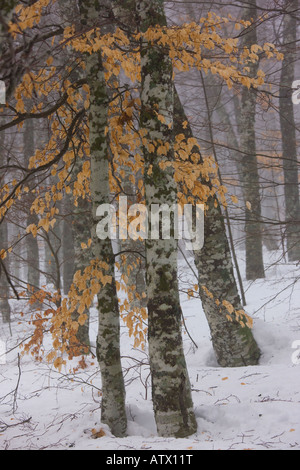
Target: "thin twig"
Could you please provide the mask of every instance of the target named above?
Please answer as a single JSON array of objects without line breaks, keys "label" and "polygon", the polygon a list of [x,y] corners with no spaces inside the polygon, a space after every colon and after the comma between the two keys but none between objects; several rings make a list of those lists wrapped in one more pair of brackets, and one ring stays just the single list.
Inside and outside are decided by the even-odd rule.
[{"label": "thin twig", "polygon": [[19,371],[17,384],[14,392],[13,409],[13,413],[15,413],[17,409],[17,394],[20,382],[21,376],[20,358],[20,354],[18,352],[18,371]]}]

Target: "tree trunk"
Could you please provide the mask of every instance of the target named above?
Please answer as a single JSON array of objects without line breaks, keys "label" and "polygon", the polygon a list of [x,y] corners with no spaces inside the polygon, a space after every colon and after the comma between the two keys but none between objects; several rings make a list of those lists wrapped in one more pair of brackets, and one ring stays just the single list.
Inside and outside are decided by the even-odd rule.
[{"label": "tree trunk", "polygon": [[[73,204],[72,211],[72,237],[74,244],[74,273],[80,271],[82,274],[87,267],[88,267],[93,256],[91,247],[84,250],[82,248],[82,243],[86,244],[91,237],[92,211],[92,204],[86,199],[78,198],[77,205]],[[86,353],[90,346],[89,329],[90,312],[88,308],[83,312],[86,315],[87,319],[83,325],[79,324],[78,330],[76,336],[77,339],[82,346],[82,353]],[[82,169],[82,160],[78,157],[75,164],[73,172],[75,178]],[[73,321],[77,321],[79,316],[78,312],[74,312],[72,317]]]},{"label": "tree trunk", "polygon": [[[0,312],[4,323],[10,323],[11,314],[11,310],[9,302],[9,285],[5,271],[7,268],[7,259],[0,260]],[[0,216],[0,251],[8,249],[8,227],[6,219]],[[1,152],[4,147],[5,141],[5,136],[4,132],[0,132],[0,146]],[[4,185],[5,175],[1,176],[0,174],[0,181],[2,188]],[[0,122],[5,121],[1,117]]]},{"label": "tree trunk", "polygon": [[285,12],[283,22],[284,26],[283,39],[285,46],[281,77],[280,90],[280,121],[282,136],[283,168],[284,174],[285,205],[286,215],[286,233],[288,257],[289,261],[300,261],[300,211],[299,192],[298,169],[295,119],[292,97],[292,84],[295,78],[295,65],[297,58],[297,24],[298,0],[287,0],[285,7]]},{"label": "tree trunk", "polygon": [[[246,276],[247,280],[254,280],[265,277],[263,258],[262,227],[261,224],[261,201],[256,146],[256,133],[255,128],[256,106],[256,95],[253,89],[249,89],[244,87],[242,92],[241,111],[240,121],[241,143],[240,147],[242,154],[241,158],[242,180],[244,191],[245,202],[250,203],[251,207],[245,206],[246,263]],[[244,15],[245,20],[254,19],[254,25],[250,27],[244,37],[244,46],[251,48],[252,44],[257,44],[257,21],[258,17],[256,5],[256,0],[250,0]],[[250,62],[249,66],[251,76],[256,76],[259,64]]]},{"label": "tree trunk", "polygon": [[[133,309],[147,308],[145,270],[146,270],[145,261],[145,244],[144,240],[133,240],[130,236],[126,239],[119,239],[120,249],[122,254],[121,269],[122,273],[127,277],[128,281],[127,283],[128,291],[133,297],[130,303]],[[122,186],[124,194],[127,198],[128,207],[138,203],[137,190],[130,180],[131,171],[127,165],[123,165],[120,169],[124,175],[122,179]]]},{"label": "tree trunk", "polygon": [[[83,274],[84,270],[88,267],[93,256],[91,246],[87,249],[82,249],[82,244],[87,242],[91,237],[91,223],[92,219],[91,208],[91,204],[86,198],[84,199],[73,194],[66,196],[66,202],[64,205],[64,216],[62,234],[63,262],[63,280],[64,294],[68,295],[71,286],[74,278],[74,274],[79,271]],[[81,354],[86,354],[90,352],[90,340],[89,333],[90,311],[87,307],[83,313],[87,318],[84,324],[78,324],[78,329],[76,335],[77,342],[76,349]],[[60,15],[63,21],[70,25],[74,24],[74,18],[80,17],[79,5],[74,5],[71,1],[59,0],[59,5]],[[75,155],[72,177],[76,181],[79,173],[82,169],[83,160],[79,155]],[[79,67],[72,73],[72,78],[79,79],[83,77]],[[71,61],[75,59],[75,54],[71,47],[66,49]],[[72,315],[72,320],[77,323],[80,315],[76,310]],[[74,189],[76,193],[76,187]]]},{"label": "tree trunk", "polygon": [[[181,328],[181,309],[179,297],[177,274],[177,243],[173,233],[169,239],[152,240],[150,236],[146,242],[146,271],[147,283],[150,367],[152,379],[152,396],[158,433],[161,436],[186,437],[196,432],[197,427],[193,409],[189,378],[184,355]],[[160,140],[171,145],[166,160],[174,160],[173,149],[173,134],[174,90],[172,64],[170,59],[163,51],[144,40],[142,44],[141,58],[142,62],[142,82],[140,127],[147,130],[147,138],[156,144]],[[145,189],[146,207],[150,215],[152,204],[167,204],[170,208],[177,203],[177,189],[173,176],[173,171],[170,167],[163,169],[159,166],[165,160],[155,152],[151,153],[145,145],[143,150],[145,163]],[[162,0],[138,0],[136,4],[140,18],[141,31],[145,32],[150,26],[165,25],[165,18]],[[157,117],[157,112],[165,117],[165,125]]]},{"label": "tree trunk", "polygon": [[[211,333],[213,347],[219,364],[223,367],[240,367],[248,365],[256,365],[260,357],[260,351],[254,339],[251,329],[247,326],[243,327],[234,317],[231,323],[226,316],[228,312],[226,307],[222,305],[223,301],[228,302],[233,306],[235,311],[243,310],[235,278],[231,254],[226,232],[226,227],[219,202],[217,196],[211,196],[207,202],[208,210],[205,216],[204,243],[203,249],[194,251],[195,265],[197,269],[201,300]],[[186,141],[194,136],[190,125],[183,128],[182,123],[188,121],[178,95],[175,94],[175,134],[185,134]],[[195,146],[191,153],[199,154],[199,147]],[[206,294],[207,290],[211,293],[213,298]],[[207,186],[206,180],[201,183]],[[215,301],[220,301],[219,307]],[[207,289],[206,293],[203,287]]]},{"label": "tree trunk", "polygon": [[[7,260],[1,260],[0,267],[0,310],[2,317],[4,323],[10,323],[11,315],[11,310],[10,305],[8,300],[9,298],[9,285],[5,271],[7,268]],[[8,246],[8,235],[7,224],[5,220],[0,220],[0,252],[4,249],[6,250]]]},{"label": "tree trunk", "polygon": [[[27,280],[29,285],[33,291],[39,289],[40,281],[39,251],[38,243],[38,239],[29,234],[26,239],[27,263]],[[30,158],[34,155],[35,150],[34,139],[34,124],[32,119],[30,119],[25,121],[24,136],[24,158],[25,166],[28,167],[29,162]],[[27,218],[27,226],[33,224],[37,226],[39,221],[38,216],[34,213],[30,213],[30,208],[33,201],[32,195],[30,193],[29,198],[29,202]]]},{"label": "tree trunk", "polygon": [[[126,434],[127,422],[125,407],[125,389],[122,371],[120,352],[120,327],[119,312],[114,269],[114,257],[111,240],[101,240],[97,238],[96,231],[97,220],[96,211],[101,204],[109,204],[109,168],[107,139],[106,135],[108,100],[101,55],[97,52],[86,56],[86,70],[90,91],[90,111],[89,115],[91,168],[91,188],[93,223],[92,229],[93,247],[93,254],[97,261],[106,263],[107,269],[104,274],[111,277],[111,282],[103,285],[98,295],[99,323],[97,342],[97,356],[101,370],[102,384],[102,422],[108,425],[115,436],[121,437]],[[82,24],[91,26],[96,23],[102,6],[99,1],[90,0],[80,2]]]},{"label": "tree trunk", "polygon": [[[15,7],[19,4],[18,0],[1,0],[1,10],[0,33],[0,59],[4,54],[4,53],[10,50],[10,44],[8,24],[13,19],[13,15]],[[0,69],[0,79],[4,76],[9,77],[6,81],[6,101],[9,102],[20,79],[22,75],[22,67],[20,72],[18,68],[18,63],[13,63],[11,55],[9,53],[5,60],[2,61]]]},{"label": "tree trunk", "polygon": [[66,196],[65,201],[63,207],[64,210],[62,226],[62,240],[63,274],[63,291],[66,296],[68,294],[73,281],[75,260],[74,238],[73,236],[72,203],[70,196]]}]

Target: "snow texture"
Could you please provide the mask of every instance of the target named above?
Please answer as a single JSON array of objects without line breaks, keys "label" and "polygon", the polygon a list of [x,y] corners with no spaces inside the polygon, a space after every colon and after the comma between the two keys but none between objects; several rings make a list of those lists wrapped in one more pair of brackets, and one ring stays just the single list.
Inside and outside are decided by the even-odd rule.
[{"label": "snow texture", "polygon": [[[181,298],[188,335],[184,330],[184,343],[198,427],[198,432],[188,439],[161,438],[157,436],[151,400],[151,386],[147,354],[132,348],[133,340],[128,337],[126,326],[122,325],[122,356],[127,394],[128,438],[114,438],[106,426],[102,425],[100,416],[101,388],[99,372],[96,360],[88,359],[89,367],[75,375],[69,371],[77,362],[69,363],[59,372],[46,362],[36,363],[28,356],[21,356],[18,363],[18,348],[12,349],[16,343],[16,334],[20,340],[28,334],[28,327],[24,320],[18,325],[18,304],[13,304],[15,316],[12,326],[13,338],[7,339],[9,333],[4,325],[0,325],[0,340],[6,338],[6,360],[0,361],[0,449],[37,450],[41,449],[60,450],[192,450],[300,450],[300,361],[296,359],[300,353],[300,281],[300,266],[277,261],[276,253],[268,254],[267,279],[245,284],[248,303],[246,311],[254,317],[254,335],[262,351],[260,366],[224,369],[216,364],[207,324],[199,299],[188,300],[184,290],[193,280],[187,267],[181,261],[180,276]],[[91,336],[94,343],[97,329],[96,309],[92,309]]]}]

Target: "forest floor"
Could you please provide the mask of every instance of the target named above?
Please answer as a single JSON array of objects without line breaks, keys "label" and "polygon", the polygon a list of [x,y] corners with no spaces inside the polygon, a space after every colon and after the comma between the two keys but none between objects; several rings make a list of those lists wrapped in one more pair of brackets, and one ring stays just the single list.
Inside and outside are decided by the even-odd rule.
[{"label": "forest floor", "polygon": [[[128,428],[128,437],[122,439],[113,437],[107,428],[100,423],[101,384],[97,362],[91,358],[87,360],[88,368],[73,375],[72,367],[76,366],[76,361],[63,367],[60,373],[45,362],[37,363],[29,356],[21,356],[17,347],[7,354],[5,364],[0,365],[0,449],[15,450],[97,450],[250,450],[300,450],[300,366],[295,359],[300,348],[300,267],[278,260],[280,254],[267,254],[267,279],[245,284],[248,305],[246,311],[254,317],[254,334],[262,352],[260,366],[224,369],[218,366],[215,360],[207,324],[199,299],[188,299],[182,291],[182,302],[188,334],[183,335],[199,432],[188,439],[165,439],[157,437],[152,407],[148,360],[147,353],[133,349],[126,327],[122,324],[122,353],[127,396]],[[13,338],[6,339],[6,346],[8,351],[29,332],[24,320],[18,325],[18,309],[15,304],[12,326]],[[181,286],[183,290],[191,275],[183,265],[180,272]],[[96,334],[96,309],[92,310],[91,334],[93,342]],[[1,324],[0,339],[6,338],[8,333]]]}]

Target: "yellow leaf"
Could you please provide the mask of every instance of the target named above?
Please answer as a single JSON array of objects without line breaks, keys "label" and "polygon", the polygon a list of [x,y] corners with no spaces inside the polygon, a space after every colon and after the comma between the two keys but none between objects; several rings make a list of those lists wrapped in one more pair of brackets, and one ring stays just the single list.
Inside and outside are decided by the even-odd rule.
[{"label": "yellow leaf", "polygon": [[163,124],[167,123],[166,122],[165,117],[162,115],[158,114],[157,116],[159,121]]},{"label": "yellow leaf", "polygon": [[225,308],[227,309],[230,314],[232,314],[234,312],[234,308],[230,302],[224,300],[222,303]]},{"label": "yellow leaf", "polygon": [[62,357],[57,358],[54,362],[54,367],[60,371],[61,370],[62,366],[66,364],[66,361],[63,360]]},{"label": "yellow leaf", "polygon": [[91,431],[92,433],[92,437],[93,439],[97,439],[105,436],[106,435],[105,431],[101,428],[98,432],[96,429],[92,429]]},{"label": "yellow leaf", "polygon": [[32,236],[33,234],[34,238],[36,238],[38,230],[37,226],[33,224],[31,224],[31,225],[27,227],[26,232],[28,233],[32,233]]},{"label": "yellow leaf", "polygon": [[82,314],[84,315],[80,315],[78,319],[78,323],[82,326],[84,325],[87,320],[87,318],[88,318],[86,314]]}]

